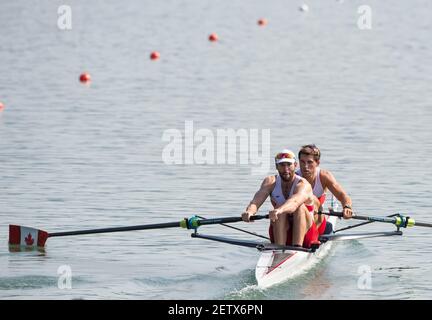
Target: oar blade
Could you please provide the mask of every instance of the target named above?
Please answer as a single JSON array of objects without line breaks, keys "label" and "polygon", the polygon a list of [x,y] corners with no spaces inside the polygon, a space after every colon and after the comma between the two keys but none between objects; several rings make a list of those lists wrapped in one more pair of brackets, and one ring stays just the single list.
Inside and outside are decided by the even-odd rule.
[{"label": "oar blade", "polygon": [[23,246],[28,249],[33,248],[38,248],[44,247],[49,235],[46,231],[41,230],[29,227],[22,226],[16,225],[9,225],[9,246]]}]

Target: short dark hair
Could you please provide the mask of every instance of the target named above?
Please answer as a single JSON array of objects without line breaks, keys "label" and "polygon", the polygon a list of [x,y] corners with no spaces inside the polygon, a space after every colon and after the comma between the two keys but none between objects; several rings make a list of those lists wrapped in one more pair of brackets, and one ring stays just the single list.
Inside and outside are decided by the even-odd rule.
[{"label": "short dark hair", "polygon": [[302,154],[305,155],[313,155],[315,161],[319,161],[320,159],[321,153],[319,148],[314,144],[308,144],[310,145],[306,145],[302,146],[298,154],[299,161]]}]

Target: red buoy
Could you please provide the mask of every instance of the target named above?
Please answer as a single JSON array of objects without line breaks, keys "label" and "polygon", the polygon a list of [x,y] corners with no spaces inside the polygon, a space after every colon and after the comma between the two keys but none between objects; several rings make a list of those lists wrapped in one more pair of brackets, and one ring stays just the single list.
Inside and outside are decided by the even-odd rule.
[{"label": "red buoy", "polygon": [[0,102],[0,111],[1,113],[4,109],[4,104]]},{"label": "red buoy", "polygon": [[268,23],[267,19],[263,18],[258,20],[258,25],[260,26],[264,26],[268,24]]},{"label": "red buoy", "polygon": [[150,59],[152,60],[156,60],[160,58],[160,53],[156,51],[152,52],[150,55]]},{"label": "red buoy", "polygon": [[217,34],[215,33],[213,33],[209,35],[209,41],[214,42],[219,40],[219,38]]},{"label": "red buoy", "polygon": [[84,72],[86,73],[81,74],[79,78],[80,82],[85,83],[87,83],[91,81],[91,77],[88,73]]}]

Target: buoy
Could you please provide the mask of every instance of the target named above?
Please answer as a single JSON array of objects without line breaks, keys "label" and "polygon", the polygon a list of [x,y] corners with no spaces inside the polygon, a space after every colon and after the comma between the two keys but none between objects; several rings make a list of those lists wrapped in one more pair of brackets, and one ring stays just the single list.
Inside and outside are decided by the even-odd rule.
[{"label": "buoy", "polygon": [[4,109],[4,104],[0,102],[0,111],[1,113]]},{"label": "buoy", "polygon": [[156,51],[152,52],[150,55],[150,59],[152,60],[156,60],[160,58],[160,53]]},{"label": "buoy", "polygon": [[91,81],[91,77],[88,73],[84,72],[86,73],[81,74],[79,78],[80,82],[85,83],[87,83]]},{"label": "buoy", "polygon": [[304,4],[300,6],[299,9],[299,10],[303,12],[307,12],[309,11],[309,7],[305,4]]},{"label": "buoy", "polygon": [[213,33],[209,35],[209,41],[214,42],[219,40],[218,35],[215,33]]},{"label": "buoy", "polygon": [[263,19],[259,19],[258,21],[258,25],[260,26],[264,26],[268,24],[268,23],[267,19],[261,18]]}]

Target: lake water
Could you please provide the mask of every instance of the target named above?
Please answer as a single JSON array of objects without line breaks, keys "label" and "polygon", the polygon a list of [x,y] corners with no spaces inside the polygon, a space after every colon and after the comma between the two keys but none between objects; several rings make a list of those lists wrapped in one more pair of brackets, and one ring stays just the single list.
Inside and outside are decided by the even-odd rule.
[{"label": "lake water", "polygon": [[[427,299],[432,299],[430,264],[432,260],[432,230],[418,227],[405,230],[405,236],[337,242],[328,256],[306,274],[265,291],[255,287],[254,269],[259,253],[251,249],[191,238],[185,229],[166,229],[48,239],[45,252],[8,252],[8,224],[27,225],[50,232],[177,221],[196,214],[208,217],[240,216],[265,176],[276,172],[271,164],[266,172],[253,174],[254,163],[240,163],[240,151],[232,164],[215,163],[167,164],[162,155],[168,143],[162,139],[167,130],[178,130],[186,140],[185,126],[192,123],[195,130],[215,135],[219,129],[245,130],[247,134],[270,132],[270,139],[259,144],[260,150],[268,151],[266,162],[282,147],[297,151],[302,144],[316,143],[322,150],[322,167],[331,170],[353,199],[356,213],[383,216],[399,212],[408,214],[420,221],[432,221],[432,128],[432,57],[431,24],[432,2],[425,0],[401,1],[369,1],[373,29],[358,29],[360,1],[307,1],[309,12],[301,12],[298,8],[303,2],[272,1],[178,1],[70,1],[72,30],[61,30],[57,24],[62,1],[29,1],[19,0],[0,3],[0,100],[5,107],[0,116],[0,299]],[[200,228],[202,233],[251,238],[219,225]],[[59,289],[59,273],[66,268],[72,272],[72,289]],[[268,221],[236,225],[265,235]],[[391,225],[371,224],[362,231],[394,230]],[[82,85],[77,78],[86,70],[93,77],[90,85]],[[161,57],[157,62],[149,59],[150,52],[159,50]],[[266,27],[258,27],[257,20],[263,17],[270,21]],[[217,32],[220,41],[210,43],[207,36]],[[370,282],[363,282],[363,270],[370,271]],[[266,202],[260,213],[265,213],[271,206]]]}]

